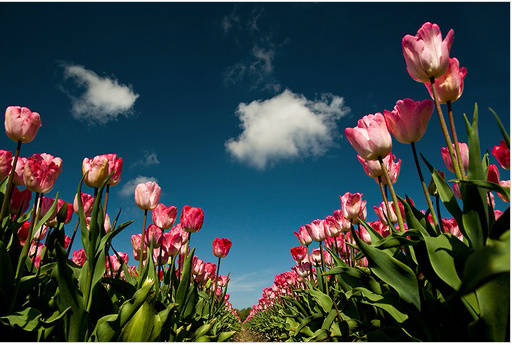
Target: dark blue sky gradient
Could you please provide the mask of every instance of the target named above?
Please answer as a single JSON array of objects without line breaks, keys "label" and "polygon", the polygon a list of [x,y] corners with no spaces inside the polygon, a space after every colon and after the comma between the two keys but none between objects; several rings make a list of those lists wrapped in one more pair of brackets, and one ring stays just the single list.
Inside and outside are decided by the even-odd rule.
[{"label": "dark blue sky gradient", "polygon": [[[468,70],[463,97],[453,104],[460,141],[467,141],[462,113],[472,114],[474,101],[479,103],[481,146],[490,150],[499,143],[500,134],[488,107],[494,108],[509,128],[509,3],[503,3],[226,3],[182,3],[122,4],[88,3],[0,4],[0,29],[2,33],[0,61],[0,106],[23,105],[41,114],[43,125],[33,143],[22,146],[22,156],[45,152],[64,158],[63,171],[51,196],[60,191],[63,199],[72,201],[80,178],[82,158],[105,153],[117,153],[125,160],[125,167],[120,185],[112,190],[109,214],[122,207],[122,220],[135,219],[135,223],[117,237],[115,247],[132,255],[130,236],[141,231],[143,212],[136,208],[132,197],[121,197],[118,192],[125,183],[139,175],[156,177],[163,189],[162,202],[182,208],[186,204],[205,208],[205,226],[192,240],[200,258],[214,262],[211,246],[214,237],[229,237],[233,243],[232,251],[222,264],[221,273],[232,273],[231,297],[235,307],[245,307],[257,303],[262,288],[271,285],[274,275],[290,269],[293,264],[289,248],[299,245],[293,233],[302,225],[331,214],[340,207],[338,196],[348,192],[361,192],[368,201],[369,220],[377,219],[372,208],[381,201],[377,184],[364,174],[353,149],[344,136],[344,127],[354,127],[361,116],[393,108],[397,99],[408,98],[419,100],[430,98],[423,85],[412,80],[407,73],[401,49],[401,39],[406,34],[414,34],[426,20],[439,24],[444,36],[451,27],[455,30],[455,40],[451,52]],[[257,170],[232,158],[223,146],[227,140],[240,134],[239,121],[234,112],[240,103],[270,98],[277,94],[249,76],[233,84],[225,81],[226,72],[232,65],[249,60],[255,44],[274,50],[273,71],[269,78],[295,93],[313,99],[326,92],[341,96],[352,111],[338,122],[336,144],[323,156],[279,161],[263,170]],[[69,93],[76,95],[79,90],[63,76],[63,64],[78,64],[103,76],[115,77],[121,84],[129,84],[140,96],[135,103],[132,115],[101,126],[88,124],[72,117]],[[395,187],[398,193],[410,195],[421,209],[426,207],[412,160],[410,148],[395,141],[393,151],[403,161],[401,174]],[[435,113],[426,134],[416,147],[436,166],[446,171],[439,153],[444,142]],[[143,157],[145,151],[156,153],[161,164],[152,167],[132,166]],[[225,33],[222,26],[223,17],[237,15],[240,22]],[[3,135],[0,139],[1,149],[14,150],[16,144]],[[249,24],[255,20],[258,30],[249,30]],[[496,197],[498,208],[504,210],[505,204]],[[74,221],[66,232],[72,232]]]}]

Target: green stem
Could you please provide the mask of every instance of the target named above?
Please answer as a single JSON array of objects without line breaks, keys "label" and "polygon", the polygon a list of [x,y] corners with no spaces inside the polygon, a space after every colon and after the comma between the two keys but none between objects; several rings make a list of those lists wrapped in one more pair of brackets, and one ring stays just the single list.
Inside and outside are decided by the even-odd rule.
[{"label": "green stem", "polygon": [[418,158],[416,149],[414,141],[413,143],[412,141],[411,146],[413,153],[414,159],[420,180],[424,194],[426,198],[428,205],[429,208],[433,218],[434,222],[436,228],[439,228],[439,222],[436,216],[432,202],[422,173]]},{"label": "green stem", "polygon": [[210,316],[211,318],[212,314],[214,307],[216,295],[218,279],[218,274],[219,276],[221,258],[219,256],[218,260],[217,269],[215,278],[215,282],[214,289],[212,295],[212,302],[210,308]]},{"label": "green stem", "polygon": [[454,120],[453,113],[452,105],[451,101],[447,101],[447,105],[449,116],[451,129],[455,145],[455,152],[458,162],[459,169],[461,173],[461,175],[465,180],[465,171],[463,163],[458,139]]},{"label": "green stem", "polygon": [[[321,257],[322,273],[325,273],[325,265],[323,249],[322,245],[322,241],[319,242],[319,246]],[[327,276],[325,276],[325,280],[322,274],[319,278],[324,279],[326,288],[326,292],[328,296],[329,294],[329,286]]]},{"label": "green stem", "polygon": [[40,206],[42,197],[42,193],[36,193],[35,197],[34,206],[29,232],[18,261],[15,278],[17,282],[23,273],[23,270],[25,266],[25,263],[28,253],[32,240],[34,228],[39,216],[40,210]]},{"label": "green stem", "polygon": [[385,214],[385,217],[388,223],[389,229],[390,227],[390,233],[395,232],[395,229],[394,225],[390,220],[391,208],[390,210],[388,199],[382,183],[381,181],[381,177],[379,175],[378,180],[380,189],[386,208],[387,214]]},{"label": "green stem", "polygon": [[398,203],[398,201],[391,181],[386,168],[381,157],[378,158],[378,159],[381,165],[382,170],[383,170],[386,181],[391,193],[394,205],[395,210],[399,225],[401,234],[405,232],[405,229],[402,217]]},{"label": "green stem", "polygon": [[78,227],[80,222],[79,219],[78,219],[74,229],[72,237],[69,245],[67,251],[67,256],[68,258],[74,241],[75,236],[77,232]]},{"label": "green stem", "polygon": [[[147,216],[148,210],[144,210],[144,218],[142,232],[141,245],[140,249],[139,262],[139,267],[140,273],[138,274],[142,274],[143,256],[144,247],[145,243],[145,235]],[[150,254],[151,253],[148,253],[148,257]]]},{"label": "green stem", "polygon": [[107,184],[106,189],[105,201],[104,206],[104,217],[106,217],[107,211],[108,206],[109,196],[110,185]]},{"label": "green stem", "polygon": [[12,193],[13,175],[14,175],[18,159],[20,152],[22,142],[18,140],[15,156],[13,162],[12,160],[12,165],[10,173],[8,178],[7,185],[6,193],[5,193],[0,212],[0,220],[2,220],[4,216],[7,206],[10,203],[11,191]]},{"label": "green stem", "polygon": [[457,179],[462,180],[462,176],[459,168],[459,164],[457,158],[454,153],[453,146],[447,126],[445,121],[439,101],[437,98],[437,93],[435,87],[435,79],[433,76],[430,80],[432,88],[433,97],[435,102],[442,130],[452,161],[454,169]]}]

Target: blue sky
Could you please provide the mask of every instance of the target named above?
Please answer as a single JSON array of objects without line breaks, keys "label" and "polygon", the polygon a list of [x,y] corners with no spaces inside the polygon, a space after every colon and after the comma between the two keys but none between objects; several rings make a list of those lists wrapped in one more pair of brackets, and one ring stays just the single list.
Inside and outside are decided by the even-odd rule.
[{"label": "blue sky", "polygon": [[[408,77],[401,49],[402,36],[415,33],[426,20],[439,24],[444,36],[451,27],[456,31],[452,53],[468,70],[463,97],[453,105],[460,140],[467,140],[461,113],[471,114],[475,101],[481,108],[480,132],[483,149],[499,144],[500,133],[487,107],[493,107],[509,128],[509,3],[378,3],[170,3],[134,4],[72,3],[24,4],[0,4],[0,30],[3,34],[0,58],[0,106],[23,105],[41,114],[43,125],[33,143],[22,146],[22,156],[46,152],[64,159],[63,171],[50,197],[59,191],[65,200],[72,201],[80,178],[82,158],[113,152],[123,157],[125,164],[121,183],[113,188],[109,209],[112,216],[122,207],[121,220],[135,219],[135,223],[118,236],[114,247],[132,256],[130,236],[141,231],[143,213],[135,206],[131,187],[136,179],[155,178],[163,189],[161,201],[166,205],[202,207],[205,211],[205,227],[191,239],[200,258],[214,262],[211,246],[214,237],[229,237],[233,243],[232,251],[222,263],[222,275],[231,272],[230,301],[239,308],[255,305],[263,288],[272,284],[274,275],[289,270],[293,264],[289,249],[298,245],[293,232],[303,225],[331,214],[340,207],[338,196],[348,192],[361,192],[368,201],[369,220],[376,220],[372,207],[381,202],[377,185],[366,176],[344,134],[344,127],[354,127],[361,116],[392,109],[397,99],[408,98],[419,100],[430,98],[424,86]],[[395,141],[393,151],[403,162],[396,192],[410,195],[421,209],[426,207],[412,160],[410,148]],[[436,166],[446,171],[439,152],[445,141],[440,134],[438,117],[434,113],[424,138],[416,146]],[[15,150],[15,143],[0,135],[2,149]],[[504,210],[505,204],[496,197],[498,208]],[[71,234],[74,222],[65,230]],[[510,177],[502,171],[502,180]]]}]

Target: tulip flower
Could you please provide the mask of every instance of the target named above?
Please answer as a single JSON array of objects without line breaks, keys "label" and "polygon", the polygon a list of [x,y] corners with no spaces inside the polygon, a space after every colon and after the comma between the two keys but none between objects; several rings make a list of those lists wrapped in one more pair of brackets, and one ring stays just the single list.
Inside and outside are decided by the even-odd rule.
[{"label": "tulip flower", "polygon": [[503,212],[499,210],[494,210],[495,221],[496,220],[497,220],[501,217],[504,212]]},{"label": "tulip flower", "polygon": [[[395,184],[400,174],[402,160],[394,161],[396,160],[396,156],[394,154],[390,153],[384,160],[383,158],[383,163],[386,168],[388,176],[392,184]],[[376,182],[381,184],[386,185],[388,184],[386,178],[378,177],[377,176],[376,181]],[[382,174],[385,175],[385,173]]]},{"label": "tulip flower", "polygon": [[[72,221],[73,209],[71,205],[58,198],[57,203],[57,208],[55,214],[55,216],[50,218],[47,222],[48,226],[53,227],[57,227],[58,223],[68,224]],[[47,204],[41,210],[41,215],[46,207],[52,207],[54,200],[48,198]],[[62,219],[58,219],[60,214],[66,215]],[[46,198],[43,197],[43,204]]]},{"label": "tulip flower", "polygon": [[[510,189],[510,180],[505,180],[507,181],[500,181],[499,184],[501,187]],[[504,194],[500,193],[498,193],[498,195],[504,202],[509,203],[510,201],[508,197]]]},{"label": "tulip flower", "polygon": [[[40,204],[40,218],[43,218],[48,212],[53,205],[55,201],[55,200],[50,198],[42,197]],[[55,208],[55,209],[49,218],[50,219],[56,217],[58,210],[58,208]]]},{"label": "tulip flower", "polygon": [[48,226],[44,225],[42,225],[35,233],[33,236],[32,240],[35,241],[40,241],[44,240],[48,232]]},{"label": "tulip flower", "polygon": [[461,199],[462,199],[462,197],[460,189],[459,183],[454,183],[453,186],[453,191],[456,198]]},{"label": "tulip flower", "polygon": [[191,233],[198,232],[201,228],[203,224],[204,218],[204,211],[200,208],[196,208],[188,206],[185,206],[182,211],[180,222],[181,226],[186,232]]},{"label": "tulip flower", "polygon": [[159,248],[162,242],[162,230],[158,227],[155,225],[150,225],[146,232],[145,233],[145,245],[149,248],[152,244],[154,248]]},{"label": "tulip flower", "polygon": [[301,246],[290,249],[292,250],[291,251],[291,254],[294,260],[298,263],[302,262],[302,261],[307,257],[308,251],[307,247]]},{"label": "tulip flower", "polygon": [[12,140],[16,142],[29,143],[34,139],[41,125],[40,115],[36,112],[31,112],[27,107],[14,106],[10,106],[6,108],[5,117],[5,128],[7,136]]},{"label": "tulip flower", "polygon": [[213,243],[213,249],[214,255],[220,259],[226,257],[228,254],[232,245],[232,243],[229,239],[225,238],[216,238]]},{"label": "tulip flower", "polygon": [[414,80],[425,83],[430,81],[433,78],[441,77],[447,70],[449,66],[449,56],[454,37],[454,31],[450,30],[443,41],[439,25],[427,22],[418,30],[416,36],[407,35],[403,37],[402,42],[403,53],[406,63],[408,72]]},{"label": "tulip flower", "polygon": [[310,224],[305,225],[310,237],[311,237],[313,241],[317,242],[321,242],[325,240],[326,236],[326,234],[324,228],[324,221],[322,220],[317,220],[319,219],[315,220]]},{"label": "tulip flower", "polygon": [[138,234],[139,235],[133,235],[131,236],[131,240],[133,248],[133,252],[135,260],[140,261],[141,259],[141,251],[142,253],[142,260],[145,260],[147,257],[147,249],[144,245],[143,241],[142,240],[142,235]]},{"label": "tulip flower", "polygon": [[500,183],[500,174],[497,166],[493,164],[490,164],[488,168],[488,172],[487,181],[492,182],[498,184]]},{"label": "tulip flower", "polygon": [[434,103],[430,100],[425,100],[421,102],[416,102],[411,99],[404,99],[402,100],[398,100],[392,112],[384,110],[384,115],[387,127],[391,132],[397,141],[404,144],[410,144],[419,141],[423,136],[426,130],[429,121],[434,111]]},{"label": "tulip flower", "polygon": [[[91,215],[93,206],[95,201],[94,197],[88,194],[82,192],[81,197],[85,215],[87,217]],[[78,194],[75,194],[75,196],[73,204],[73,209],[74,213],[78,214]]]},{"label": "tulip flower", "polygon": [[152,181],[147,182],[138,184],[135,190],[135,201],[138,207],[144,210],[152,210],[156,208],[159,202],[161,193],[161,188],[156,182]]},{"label": "tulip flower", "polygon": [[63,163],[61,158],[52,156],[43,152],[42,154],[34,154],[26,161],[24,171],[24,183],[29,190],[36,193],[47,193],[53,189],[55,185],[57,177],[61,172]]},{"label": "tulip flower", "polygon": [[23,223],[17,231],[17,236],[21,244],[24,245],[24,244],[27,240],[31,225],[31,223],[27,221],[24,223]]},{"label": "tulip flower", "polygon": [[153,258],[155,265],[165,265],[167,262],[169,258],[169,254],[167,250],[163,245],[162,247],[158,248],[154,248],[153,253]]},{"label": "tulip flower", "polygon": [[499,146],[494,146],[492,153],[498,161],[500,165],[503,169],[510,169],[510,150],[505,141],[501,140]]},{"label": "tulip flower", "polygon": [[194,256],[192,262],[192,273],[195,275],[202,275],[204,272],[204,264],[203,260],[201,260],[196,256]]},{"label": "tulip flower", "polygon": [[107,177],[108,175],[113,174],[108,182],[108,185],[111,186],[117,185],[120,181],[122,173],[123,163],[123,159],[116,154],[104,154],[106,155],[102,155],[108,162],[108,168]]},{"label": "tulip flower", "polygon": [[176,256],[180,249],[183,243],[181,234],[180,233],[176,233],[168,232],[170,233],[165,233],[163,236],[162,244],[166,249],[169,255],[173,257]]},{"label": "tulip flower", "polygon": [[76,250],[73,252],[72,259],[71,259],[75,264],[79,266],[83,266],[85,263],[87,259],[86,255],[85,250],[82,249],[77,251]]},{"label": "tulip flower", "polygon": [[24,184],[24,179],[23,181],[24,175],[24,171],[27,158],[21,157],[19,157],[14,171],[13,180],[13,184],[19,186],[25,185]]},{"label": "tulip flower", "polygon": [[177,209],[175,206],[171,206],[167,207],[163,204],[158,204],[156,208],[152,212],[152,219],[154,224],[160,228],[164,230],[171,229],[175,221],[177,214]]},{"label": "tulip flower", "polygon": [[369,233],[364,227],[360,227],[359,232],[359,236],[361,239],[363,241],[368,244],[372,243],[371,242],[371,238]]},{"label": "tulip flower", "polygon": [[[459,68],[459,62],[457,58],[449,58],[449,66],[446,72],[441,76],[435,80],[435,85],[436,93],[439,103],[444,104],[448,102],[453,102],[460,98],[464,89],[464,79],[467,74],[467,70],[465,67]],[[425,85],[432,98],[434,98],[432,90],[432,84],[428,81]]]},{"label": "tulip flower", "polygon": [[82,172],[84,175],[86,174],[84,181],[86,185],[92,188],[99,188],[103,183],[108,176],[108,171],[109,167],[107,158],[103,156],[97,156],[92,159],[84,158],[82,164]]},{"label": "tulip flower", "polygon": [[13,159],[12,154],[10,151],[0,150],[0,180],[2,180],[8,176],[12,168],[12,163]]},{"label": "tulip flower", "polygon": [[332,216],[328,216],[324,221],[324,232],[325,230],[327,236],[330,237],[334,237],[332,238],[339,236],[343,231],[342,225]]},{"label": "tulip flower", "polygon": [[297,237],[300,243],[305,246],[309,246],[313,241],[308,232],[305,226],[304,226],[299,229],[299,232],[294,232],[294,233]]},{"label": "tulip flower", "polygon": [[32,243],[30,247],[29,254],[29,258],[30,258],[32,262],[34,267],[39,268],[42,260],[42,254],[45,247],[42,243],[35,244],[37,243]]},{"label": "tulip flower", "polygon": [[[461,155],[462,163],[465,171],[466,169],[467,171],[469,164],[469,148],[467,144],[465,143],[460,143],[459,141],[459,146]],[[448,148],[444,147],[441,150],[441,154],[444,162],[448,170],[452,172],[453,173],[455,172],[454,167]],[[455,145],[452,145],[453,149],[455,150]]]},{"label": "tulip flower", "polygon": [[397,216],[396,215],[392,208],[393,207],[391,202],[388,202],[389,210],[390,210],[390,214],[388,216],[387,208],[384,202],[382,202],[379,207],[374,206],[374,210],[378,217],[379,221],[383,223],[383,224],[387,224],[388,220],[388,218],[390,222],[394,224],[398,222]]},{"label": "tulip flower", "polygon": [[383,158],[388,155],[392,147],[392,140],[387,128],[384,116],[380,113],[376,113],[375,115],[369,114],[358,121],[358,126],[353,128],[346,128],[345,133],[350,143],[362,158],[368,160],[376,160],[380,158]]},{"label": "tulip flower", "polygon": [[352,194],[348,192],[341,196],[340,195],[341,208],[343,212],[343,216],[347,219],[353,222],[358,218],[362,210],[362,206],[363,200],[362,201],[363,194],[357,193]]},{"label": "tulip flower", "polygon": [[31,190],[26,189],[20,192],[16,186],[15,186],[13,187],[10,203],[10,213],[14,215],[23,214],[27,211],[29,207],[32,194]]},{"label": "tulip flower", "polygon": [[349,220],[343,216],[343,211],[341,210],[337,210],[333,212],[333,218],[337,221],[341,228],[343,233],[349,232],[350,230],[350,220]]},{"label": "tulip flower", "polygon": [[463,241],[464,237],[462,233],[461,233],[458,225],[455,219],[451,218],[452,219],[442,219],[442,223],[443,229],[445,233],[449,233],[456,237],[460,240]]},{"label": "tulip flower", "polygon": [[373,229],[383,237],[386,237],[390,235],[390,231],[389,226],[385,223],[380,222],[382,221],[373,221],[375,222],[370,222],[369,224],[372,228]]}]

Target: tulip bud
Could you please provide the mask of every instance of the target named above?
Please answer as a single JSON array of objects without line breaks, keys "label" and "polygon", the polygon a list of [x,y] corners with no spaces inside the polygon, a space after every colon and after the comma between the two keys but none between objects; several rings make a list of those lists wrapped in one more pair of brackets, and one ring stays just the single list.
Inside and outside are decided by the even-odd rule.
[{"label": "tulip bud", "polygon": [[161,193],[161,188],[156,182],[152,181],[147,182],[138,184],[135,190],[135,202],[140,209],[145,210],[152,210],[156,208],[159,202]]},{"label": "tulip bud", "polygon": [[24,182],[27,188],[33,192],[40,193],[47,193],[53,189],[55,185],[58,176],[62,170],[62,159],[45,153],[40,154],[35,154],[26,161],[24,171]]},{"label": "tulip bud", "polygon": [[2,180],[8,176],[9,175],[12,168],[12,163],[13,159],[12,154],[10,151],[0,150],[0,180]]},{"label": "tulip bud", "polygon": [[499,146],[494,146],[492,153],[498,161],[500,165],[503,169],[510,169],[510,150],[505,141],[501,140]]},{"label": "tulip bud", "polygon": [[[469,165],[469,149],[467,144],[465,143],[460,143],[459,141],[459,145],[461,157],[464,169],[465,170],[467,170]],[[445,164],[448,170],[454,173],[454,168],[453,164],[448,148],[444,147],[441,150],[441,154]],[[452,146],[455,153],[455,146],[453,143]]]},{"label": "tulip bud", "polygon": [[158,204],[156,208],[152,211],[152,215],[153,223],[163,230],[171,229],[176,219],[177,213],[177,208],[174,206],[165,207],[165,204]]},{"label": "tulip bud", "polygon": [[21,157],[19,157],[17,161],[13,177],[13,181],[14,185],[20,186],[24,185],[24,179],[23,181],[24,175],[24,171],[27,158]]},{"label": "tulip bud", "polygon": [[487,181],[492,182],[498,184],[500,183],[500,174],[497,166],[493,164],[490,164],[488,168],[488,172]]},{"label": "tulip bud", "polygon": [[441,76],[445,73],[449,66],[449,55],[451,47],[453,43],[454,35],[454,31],[450,30],[444,40],[442,40],[442,35],[438,25],[427,22],[418,30],[416,36],[407,35],[403,37],[402,43],[403,53],[406,63],[408,72],[413,79],[419,82],[429,82],[431,78],[436,78]]},{"label": "tulip bud", "polygon": [[229,239],[225,238],[216,238],[213,243],[213,251],[215,256],[219,258],[223,258],[227,256],[229,252],[232,245],[232,243]]},{"label": "tulip bud", "polygon": [[200,230],[203,224],[204,218],[204,211],[200,208],[196,208],[188,206],[185,206],[182,211],[180,222],[182,228],[187,232],[192,233],[196,232]]},{"label": "tulip bud", "polygon": [[40,115],[36,112],[31,112],[27,107],[14,106],[10,106],[6,108],[5,117],[5,128],[7,136],[12,140],[16,142],[20,141],[23,143],[30,143],[35,137],[39,128],[41,127],[41,122]]},{"label": "tulip bud", "polygon": [[29,231],[31,226],[30,222],[27,221],[21,225],[17,232],[17,235],[19,240],[22,245],[24,245],[25,241],[27,241]]},{"label": "tulip bud", "polygon": [[141,234],[137,234],[139,235],[132,235],[131,237],[131,241],[132,243],[134,256],[135,260],[140,261],[140,252],[141,246],[144,246],[143,251],[143,255],[142,260],[145,260],[147,257],[147,249],[144,245]]},{"label": "tulip bud", "polygon": [[358,126],[353,128],[346,128],[345,133],[350,143],[362,158],[368,160],[376,160],[379,158],[383,158],[388,155],[392,148],[392,140],[387,128],[385,118],[381,113],[377,113],[374,115],[372,114],[365,116],[358,121]]},{"label": "tulip bud", "polygon": [[411,99],[398,100],[392,112],[385,110],[384,115],[387,126],[397,141],[404,144],[410,144],[418,141],[423,137],[434,109],[434,102],[427,100],[420,102],[416,102]]},{"label": "tulip bud", "polygon": [[86,185],[92,188],[99,188],[103,183],[108,176],[108,169],[109,167],[107,158],[103,156],[97,156],[92,159],[84,158],[82,164],[82,174],[86,175],[84,181]]}]

